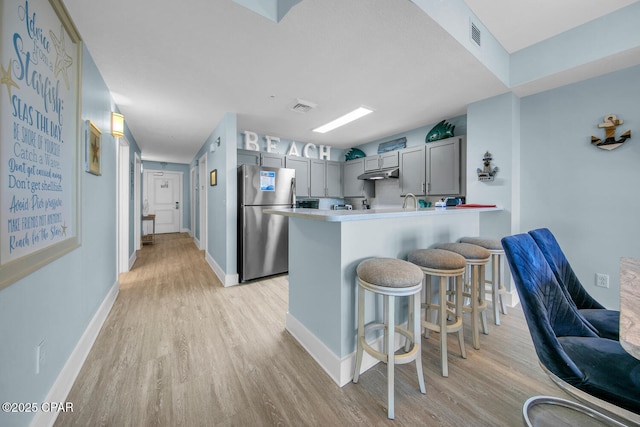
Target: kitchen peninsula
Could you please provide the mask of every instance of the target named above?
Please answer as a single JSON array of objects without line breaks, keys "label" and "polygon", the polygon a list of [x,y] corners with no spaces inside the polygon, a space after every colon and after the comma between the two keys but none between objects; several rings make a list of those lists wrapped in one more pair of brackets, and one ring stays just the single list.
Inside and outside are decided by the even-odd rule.
[{"label": "kitchen peninsula", "polygon": [[[348,210],[331,211],[299,208],[280,210],[264,210],[267,214],[289,216],[289,307],[286,319],[286,328],[306,349],[338,385],[343,386],[351,380],[355,364],[356,328],[356,267],[362,261],[371,257],[390,257],[404,259],[410,251],[431,246],[437,243],[457,241],[461,236],[479,236],[480,216],[503,210],[499,208],[459,208],[451,207],[414,210],[396,209]],[[363,359],[363,371],[377,363],[373,359]],[[372,299],[366,301],[367,306],[376,304],[372,295],[366,295]]]}]

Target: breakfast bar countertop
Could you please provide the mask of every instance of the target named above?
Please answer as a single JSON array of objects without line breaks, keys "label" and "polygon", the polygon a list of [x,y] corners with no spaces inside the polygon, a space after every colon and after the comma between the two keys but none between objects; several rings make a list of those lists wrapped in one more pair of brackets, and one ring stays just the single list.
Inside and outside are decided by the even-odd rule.
[{"label": "breakfast bar countertop", "polygon": [[276,209],[265,209],[264,212],[268,214],[274,214],[297,218],[302,218],[312,220],[330,222],[337,222],[354,221],[378,219],[441,215],[476,212],[502,211],[503,209],[499,207],[449,207],[445,208],[425,208],[416,210],[412,209],[394,208],[385,208],[362,210],[324,210],[304,208]]}]

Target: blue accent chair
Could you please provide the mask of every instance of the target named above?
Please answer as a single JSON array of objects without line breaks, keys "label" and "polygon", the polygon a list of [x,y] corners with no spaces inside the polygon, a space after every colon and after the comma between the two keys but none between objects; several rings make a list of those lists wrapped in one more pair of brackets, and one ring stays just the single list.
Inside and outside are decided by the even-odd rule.
[{"label": "blue accent chair", "polygon": [[[621,408],[635,415],[640,413],[640,361],[625,352],[618,341],[600,337],[594,332],[573,303],[569,301],[542,252],[530,234],[511,235],[502,239],[505,255],[515,283],[535,349],[540,362],[544,369],[550,373],[553,380],[570,393],[573,388],[589,396],[608,403],[608,407]],[[564,387],[562,383],[567,384],[572,387]]]},{"label": "blue accent chair", "polygon": [[599,335],[604,338],[619,340],[619,326],[620,312],[607,309],[588,294],[574,272],[560,246],[551,231],[545,228],[528,231],[542,252],[567,297],[574,302],[580,313]]}]

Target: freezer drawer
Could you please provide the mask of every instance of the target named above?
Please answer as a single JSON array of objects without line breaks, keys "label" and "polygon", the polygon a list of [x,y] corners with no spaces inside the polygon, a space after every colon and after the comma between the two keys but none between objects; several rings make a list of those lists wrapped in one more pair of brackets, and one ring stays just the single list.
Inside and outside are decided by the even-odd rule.
[{"label": "freezer drawer", "polygon": [[266,206],[244,206],[241,214],[242,220],[241,233],[239,241],[240,245],[239,258],[239,273],[241,282],[267,276],[288,272],[288,217],[277,215],[262,214],[263,209],[273,209],[278,207]]}]

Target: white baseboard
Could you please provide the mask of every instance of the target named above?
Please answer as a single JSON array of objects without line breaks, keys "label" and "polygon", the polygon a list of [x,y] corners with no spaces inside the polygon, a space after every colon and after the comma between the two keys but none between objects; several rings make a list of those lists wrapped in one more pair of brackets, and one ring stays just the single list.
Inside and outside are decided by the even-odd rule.
[{"label": "white baseboard", "polygon": [[134,251],[130,258],[129,259],[128,271],[130,271],[132,268],[137,258],[137,251]]},{"label": "white baseboard", "polygon": [[181,228],[181,233],[189,233],[187,234],[191,235],[191,230],[188,228],[183,228],[185,227]]},{"label": "white baseboard", "polygon": [[[65,402],[70,391],[113,305],[119,292],[119,282],[116,281],[105,297],[61,371],[43,402]],[[53,411],[49,412],[39,411],[32,420],[30,427],[52,427],[57,417],[58,411]]]},{"label": "white baseboard", "polygon": [[205,251],[205,258],[210,267],[216,275],[224,287],[234,286],[239,284],[239,278],[238,274],[226,274],[223,269],[219,266],[210,254]]},{"label": "white baseboard", "polygon": [[[293,316],[287,311],[285,327],[291,334],[316,361],[337,385],[341,387],[352,381],[355,365],[356,353],[355,351],[341,358],[340,358]],[[380,362],[364,351],[361,369],[361,373],[366,371]],[[371,346],[378,351],[383,351],[383,338],[381,336],[371,341],[368,341]],[[404,339],[396,333],[395,342],[395,349],[399,350],[404,343]],[[405,324],[397,326],[406,327],[406,321]]]},{"label": "white baseboard", "polygon": [[193,236],[193,239],[194,243],[199,250],[202,250],[199,239],[197,237]]}]

